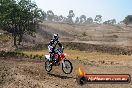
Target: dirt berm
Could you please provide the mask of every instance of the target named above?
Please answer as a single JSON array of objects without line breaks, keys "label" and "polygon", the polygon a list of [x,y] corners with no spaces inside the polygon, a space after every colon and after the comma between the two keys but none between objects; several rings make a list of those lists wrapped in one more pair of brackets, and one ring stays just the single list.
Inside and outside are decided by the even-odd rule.
[{"label": "dirt berm", "polygon": [[[96,52],[107,53],[117,55],[131,55],[132,53],[132,48],[127,49],[129,48],[124,48],[116,46],[101,45],[96,45],[98,44],[94,45],[96,44],[83,43],[69,42],[62,42],[62,46],[63,44],[64,48],[71,49],[76,49],[81,51]],[[32,46],[28,47],[23,47],[19,49],[21,50],[33,50],[31,49],[36,50],[48,49],[47,48],[48,44],[37,44],[37,45],[30,47]]]}]

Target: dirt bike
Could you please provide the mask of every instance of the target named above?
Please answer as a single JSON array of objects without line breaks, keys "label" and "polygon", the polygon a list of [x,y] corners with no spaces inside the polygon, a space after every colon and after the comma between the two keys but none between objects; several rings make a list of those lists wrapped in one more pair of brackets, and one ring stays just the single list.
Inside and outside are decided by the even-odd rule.
[{"label": "dirt bike", "polygon": [[62,69],[65,74],[70,74],[72,72],[73,68],[72,63],[68,60],[67,60],[65,56],[67,54],[63,53],[63,49],[62,48],[59,48],[55,49],[55,51],[53,61],[51,61],[50,55],[45,55],[45,60],[46,58],[45,65],[45,69],[48,73],[49,72],[51,71],[53,66],[60,66],[60,63],[62,65]]}]

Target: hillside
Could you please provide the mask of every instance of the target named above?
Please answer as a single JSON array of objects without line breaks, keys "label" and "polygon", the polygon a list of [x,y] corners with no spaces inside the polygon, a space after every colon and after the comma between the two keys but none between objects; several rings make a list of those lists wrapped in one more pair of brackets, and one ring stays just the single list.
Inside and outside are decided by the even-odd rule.
[{"label": "hillside", "polygon": [[52,34],[57,33],[60,35],[60,40],[63,42],[73,42],[86,43],[95,44],[104,45],[117,46],[124,47],[128,47],[132,46],[132,27],[130,26],[127,27],[122,25],[109,25],[97,24],[81,25],[74,25],[58,23],[48,22],[44,22],[40,24],[40,28],[38,29],[37,30],[36,37],[32,39],[31,37],[26,38],[31,41],[33,40],[37,43],[46,43],[52,38]]},{"label": "hillside", "polygon": [[[88,49],[89,51],[89,46],[98,45],[111,47],[115,47],[128,49],[132,49],[132,26],[127,26],[127,27],[123,25],[112,25],[96,24],[82,25],[78,25],[72,24],[74,25],[61,23],[49,22],[43,22],[42,24],[41,22],[39,29],[36,30],[35,38],[28,35],[24,35],[24,42],[22,43],[25,47],[25,45],[31,46],[29,45],[43,44],[47,44],[52,37],[52,36],[54,33],[58,33],[60,37],[60,41],[64,43],[63,44],[67,46],[67,44],[71,44],[71,45],[74,49],[74,45],[77,48],[81,49],[81,47],[86,47],[84,50]],[[9,37],[5,35],[1,35],[1,40],[3,39],[7,40],[4,42],[1,42],[1,51],[2,50],[5,50],[5,45],[6,46],[11,47],[13,46],[13,43],[11,35],[9,35]],[[10,44],[9,42],[5,42],[8,40],[10,40]],[[4,48],[4,49],[2,49],[3,46]],[[0,32],[3,33],[3,31]],[[99,47],[101,46],[96,46]],[[95,46],[94,48],[96,48]],[[5,39],[6,38],[8,39]],[[93,45],[90,45],[91,44]],[[84,45],[86,46],[83,46]]]}]

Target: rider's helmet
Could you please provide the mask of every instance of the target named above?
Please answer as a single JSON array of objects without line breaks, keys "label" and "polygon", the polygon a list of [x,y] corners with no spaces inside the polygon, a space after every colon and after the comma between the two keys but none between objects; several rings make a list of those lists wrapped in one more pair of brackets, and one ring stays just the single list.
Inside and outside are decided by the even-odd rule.
[{"label": "rider's helmet", "polygon": [[58,40],[59,36],[58,34],[54,34],[53,37],[54,40]]}]

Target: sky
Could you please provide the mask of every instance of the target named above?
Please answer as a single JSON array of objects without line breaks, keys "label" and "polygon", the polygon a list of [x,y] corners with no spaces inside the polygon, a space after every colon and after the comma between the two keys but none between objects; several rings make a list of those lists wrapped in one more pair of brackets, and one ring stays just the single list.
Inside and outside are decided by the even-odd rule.
[{"label": "sky", "polygon": [[87,15],[85,16],[95,18],[96,15],[102,15],[103,17],[102,16],[103,21],[111,19],[116,19],[118,23],[120,21],[121,21],[128,15],[132,15],[132,0],[34,0],[38,6],[38,7],[42,9],[46,12],[49,10],[51,10],[55,13],[54,14],[60,15],[67,16],[69,12],[69,10],[73,10],[75,14],[75,17],[80,17],[80,15]]}]

